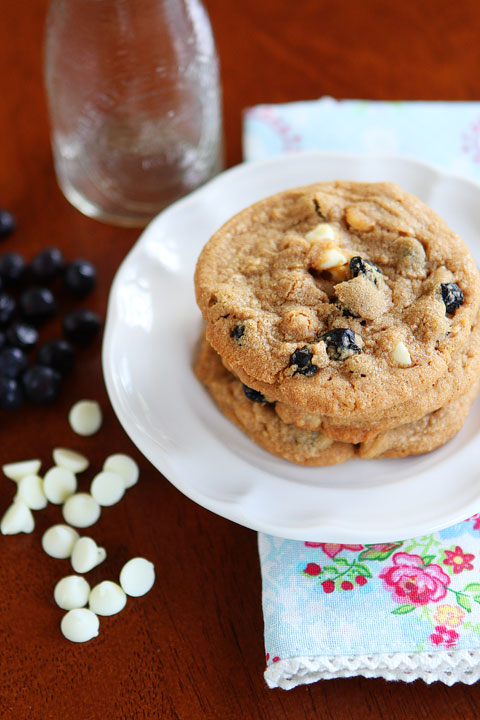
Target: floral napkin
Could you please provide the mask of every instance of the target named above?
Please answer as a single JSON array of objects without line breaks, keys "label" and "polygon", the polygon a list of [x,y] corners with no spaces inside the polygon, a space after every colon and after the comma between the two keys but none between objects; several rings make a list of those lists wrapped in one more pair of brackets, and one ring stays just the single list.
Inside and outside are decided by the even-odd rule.
[{"label": "floral napkin", "polygon": [[[449,685],[459,681],[470,684],[480,678],[480,514],[428,536],[379,544],[344,544],[291,541],[259,533],[259,547],[263,586],[266,657],[265,679],[269,686],[287,689],[321,679],[358,675],[408,681],[421,678],[428,683],[439,680]],[[337,101],[324,97],[317,101],[257,106],[246,111],[244,119],[244,150],[246,160],[259,159],[284,152],[306,149],[401,154],[428,161],[451,172],[480,180],[480,103]]]}]

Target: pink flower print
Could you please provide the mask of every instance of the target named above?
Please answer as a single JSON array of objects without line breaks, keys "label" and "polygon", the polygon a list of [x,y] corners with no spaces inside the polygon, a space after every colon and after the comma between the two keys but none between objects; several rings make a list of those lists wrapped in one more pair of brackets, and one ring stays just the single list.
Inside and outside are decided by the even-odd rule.
[{"label": "pink flower print", "polygon": [[308,563],[304,569],[303,572],[308,575],[311,576],[318,576],[321,572],[321,568],[318,564],[314,563]]},{"label": "pink flower print", "polygon": [[456,546],[454,551],[445,550],[445,559],[443,560],[443,564],[453,566],[453,574],[457,574],[465,570],[473,570],[473,566],[470,562],[475,559],[475,554],[464,553],[460,546]]},{"label": "pink flower print", "polygon": [[446,604],[442,604],[437,606],[434,617],[436,622],[440,625],[452,628],[457,627],[462,624],[465,613],[466,612],[459,607]]},{"label": "pink flower print", "polygon": [[457,641],[459,637],[459,633],[453,630],[449,629],[443,625],[438,625],[434,627],[436,632],[430,635],[430,639],[432,644],[437,646],[441,645],[448,648],[455,646]]},{"label": "pink flower print", "polygon": [[480,528],[480,512],[479,514],[475,514],[469,518],[467,518],[466,522],[473,521],[471,520],[475,521],[473,527],[474,530],[479,530]]},{"label": "pink flower print", "polygon": [[446,586],[450,584],[450,578],[439,565],[433,564],[425,566],[423,558],[417,555],[401,552],[393,555],[393,566],[385,568],[379,575],[384,581],[384,586],[388,589],[392,589],[393,599],[401,603],[410,603],[417,606],[425,605],[431,602],[437,602],[446,596]]},{"label": "pink flower print", "polygon": [[362,545],[345,544],[331,543],[327,543],[305,542],[305,546],[310,547],[321,547],[323,551],[328,557],[333,558],[344,549],[356,551],[362,550],[364,546]]}]

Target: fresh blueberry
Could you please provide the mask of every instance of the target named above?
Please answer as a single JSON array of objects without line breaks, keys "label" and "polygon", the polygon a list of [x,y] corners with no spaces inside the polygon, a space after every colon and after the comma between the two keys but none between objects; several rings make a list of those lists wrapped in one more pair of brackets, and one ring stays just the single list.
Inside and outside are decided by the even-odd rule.
[{"label": "fresh blueberry", "polygon": [[24,372],[22,380],[24,389],[27,399],[36,404],[41,405],[49,404],[55,401],[58,397],[61,391],[62,379],[61,375],[55,370],[49,367],[38,365],[32,365]]},{"label": "fresh blueberry", "polygon": [[0,238],[4,238],[14,232],[16,228],[16,222],[13,214],[8,211],[4,209],[0,209]]},{"label": "fresh blueberry", "polygon": [[345,328],[336,328],[322,335],[321,339],[323,339],[326,345],[326,350],[330,359],[335,360],[344,360],[351,355],[360,353],[361,349],[355,344],[355,335],[352,330]]},{"label": "fresh blueberry", "polygon": [[54,280],[55,278],[64,267],[64,257],[61,251],[57,248],[53,247],[49,247],[41,251],[35,255],[31,262],[31,269],[33,277],[37,280],[43,282],[48,283]]},{"label": "fresh blueberry", "polygon": [[445,305],[447,314],[453,314],[457,308],[464,303],[464,295],[459,286],[455,283],[446,283],[441,285],[441,292],[443,301]]},{"label": "fresh blueberry", "polygon": [[79,346],[84,346],[89,344],[96,337],[100,330],[101,324],[101,320],[97,313],[89,310],[84,310],[80,309],[69,312],[64,317],[62,324],[63,331],[68,340]]},{"label": "fresh blueberry", "polygon": [[24,394],[22,386],[17,380],[0,376],[0,408],[4,410],[10,410],[18,408],[23,402],[24,398]]},{"label": "fresh blueberry", "polygon": [[8,344],[14,346],[19,347],[27,351],[31,350],[38,340],[38,331],[33,326],[23,323],[16,323],[11,325],[6,332],[6,339]]},{"label": "fresh blueberry", "polygon": [[72,368],[75,361],[75,351],[71,344],[66,340],[62,339],[57,339],[48,342],[41,346],[37,355],[37,364],[44,365],[50,367],[57,371],[64,377]]},{"label": "fresh blueberry", "polygon": [[244,393],[247,398],[253,402],[258,403],[266,403],[265,397],[262,393],[253,389],[242,383]]},{"label": "fresh blueberry", "polygon": [[237,342],[243,337],[245,330],[245,326],[243,325],[237,325],[232,329],[231,333],[231,337],[235,339]]},{"label": "fresh blueberry", "polygon": [[9,294],[1,291],[0,296],[0,325],[3,326],[7,325],[12,319],[15,313],[17,304],[14,298]]},{"label": "fresh blueberry", "polygon": [[16,252],[8,252],[0,255],[0,275],[7,284],[14,284],[20,282],[24,279],[27,271],[27,265],[23,256]]},{"label": "fresh blueberry", "polygon": [[92,263],[83,259],[76,259],[68,264],[65,269],[64,276],[64,280],[65,286],[71,293],[77,297],[84,297],[94,289],[96,285],[96,269]]},{"label": "fresh blueberry", "polygon": [[52,317],[55,313],[56,309],[56,302],[53,293],[47,288],[32,287],[24,291],[20,297],[19,303],[22,314],[27,321],[36,325],[41,324]]},{"label": "fresh blueberry", "polygon": [[6,347],[0,351],[0,375],[8,378],[15,379],[21,375],[28,366],[28,361],[26,353],[18,347]]},{"label": "fresh blueberry", "polygon": [[5,332],[2,330],[0,330],[0,349],[2,349],[7,343]]},{"label": "fresh blueberry", "polygon": [[313,353],[305,346],[296,350],[295,350],[290,359],[289,365],[297,368],[294,372],[294,374],[301,374],[309,377],[314,375],[318,370],[318,366],[311,362]]},{"label": "fresh blueberry", "polygon": [[349,264],[352,278],[356,277],[359,275],[364,275],[377,286],[378,281],[378,275],[382,273],[380,269],[373,263],[358,256],[353,256],[350,260]]}]

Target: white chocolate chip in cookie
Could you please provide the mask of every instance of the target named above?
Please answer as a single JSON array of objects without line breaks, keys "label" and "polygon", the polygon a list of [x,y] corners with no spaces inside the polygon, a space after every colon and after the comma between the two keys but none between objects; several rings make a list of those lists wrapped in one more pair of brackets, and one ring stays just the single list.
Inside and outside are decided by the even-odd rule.
[{"label": "white chocolate chip in cookie", "polygon": [[345,265],[349,260],[343,252],[335,248],[327,248],[315,253],[312,259],[312,266],[317,270],[324,270],[339,267]]},{"label": "white chocolate chip in cookie", "polygon": [[392,351],[392,356],[395,362],[399,365],[403,367],[412,366],[412,361],[410,353],[403,341],[398,341]]},{"label": "white chocolate chip in cookie", "polygon": [[311,242],[315,242],[323,240],[334,240],[336,237],[335,229],[331,224],[327,223],[320,223],[314,228],[305,235],[305,239]]}]

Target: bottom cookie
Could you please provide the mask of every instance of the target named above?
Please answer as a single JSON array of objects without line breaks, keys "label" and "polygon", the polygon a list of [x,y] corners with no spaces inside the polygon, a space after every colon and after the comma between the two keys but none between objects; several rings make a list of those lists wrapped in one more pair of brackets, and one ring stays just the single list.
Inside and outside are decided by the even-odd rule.
[{"label": "bottom cookie", "polygon": [[253,391],[245,392],[244,386],[222,363],[220,358],[207,341],[203,339],[194,370],[198,378],[207,388],[223,413],[238,426],[255,442],[274,455],[301,465],[318,466],[339,464],[355,456],[365,459],[386,457],[395,458],[426,453],[444,444],[461,429],[478,390],[478,383],[473,384],[465,394],[441,408],[417,420],[380,433],[371,441],[356,444],[334,441],[319,430],[305,430],[282,421],[275,411],[274,403],[265,402],[262,395]]},{"label": "bottom cookie", "polygon": [[220,409],[228,418],[249,435],[252,440],[274,455],[298,464],[316,466],[339,464],[353,457],[355,448],[352,444],[332,441],[319,431],[304,430],[285,423],[277,416],[272,404],[255,402],[247,398],[244,392],[242,383],[224,367],[219,356],[204,339],[195,366],[195,372],[199,380],[207,387]]}]

